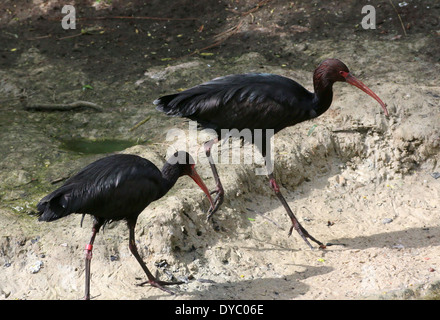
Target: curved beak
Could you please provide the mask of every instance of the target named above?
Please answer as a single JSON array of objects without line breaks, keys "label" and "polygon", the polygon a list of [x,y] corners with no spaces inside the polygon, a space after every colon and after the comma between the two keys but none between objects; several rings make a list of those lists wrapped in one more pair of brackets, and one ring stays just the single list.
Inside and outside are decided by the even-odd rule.
[{"label": "curved beak", "polygon": [[345,78],[348,83],[360,89],[372,97],[377,101],[378,101],[381,106],[383,109],[386,116],[388,117],[389,115],[386,105],[375,93],[350,73],[348,73]]},{"label": "curved beak", "polygon": [[214,207],[213,201],[210,193],[208,189],[201,178],[196,171],[194,165],[192,165],[191,171],[189,175],[202,190],[207,196],[209,201],[211,205],[211,209],[215,208]]}]

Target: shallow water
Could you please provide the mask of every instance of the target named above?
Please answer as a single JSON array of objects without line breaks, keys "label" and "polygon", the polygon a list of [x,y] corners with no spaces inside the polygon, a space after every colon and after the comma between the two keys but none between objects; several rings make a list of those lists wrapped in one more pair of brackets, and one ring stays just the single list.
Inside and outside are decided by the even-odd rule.
[{"label": "shallow water", "polygon": [[123,150],[138,144],[137,142],[128,140],[116,139],[102,139],[98,140],[80,139],[71,139],[67,140],[63,140],[60,148],[65,150],[72,151],[84,154],[101,154],[114,152]]}]

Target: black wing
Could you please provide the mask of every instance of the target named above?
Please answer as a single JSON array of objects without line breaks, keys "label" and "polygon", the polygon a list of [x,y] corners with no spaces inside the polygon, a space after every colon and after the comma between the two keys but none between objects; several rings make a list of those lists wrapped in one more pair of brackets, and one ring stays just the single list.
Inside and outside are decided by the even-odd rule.
[{"label": "black wing", "polygon": [[155,200],[161,191],[161,173],[157,167],[149,161],[140,157],[133,155],[118,154],[100,159],[85,167],[62,186],[42,199],[37,206],[40,221],[52,221],[73,213],[88,213],[109,220],[119,220],[135,214],[139,214],[149,203]]},{"label": "black wing", "polygon": [[286,127],[313,117],[312,103],[314,95],[296,82],[288,78],[272,74],[256,73],[232,75],[217,78],[179,93],[161,97],[154,102],[159,110],[171,116],[186,117],[192,120],[198,121],[201,126],[218,130],[224,128],[236,128],[240,130],[245,128],[254,129],[274,129],[278,131]]}]

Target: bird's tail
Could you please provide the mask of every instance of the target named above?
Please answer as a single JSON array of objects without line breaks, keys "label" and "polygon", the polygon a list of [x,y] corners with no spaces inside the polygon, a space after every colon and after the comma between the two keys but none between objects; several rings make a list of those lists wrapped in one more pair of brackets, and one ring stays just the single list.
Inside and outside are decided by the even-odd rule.
[{"label": "bird's tail", "polygon": [[169,103],[179,94],[171,94],[173,95],[169,95],[161,97],[157,99],[153,102],[156,106],[156,108],[157,110],[169,115],[173,115],[174,113],[173,106]]},{"label": "bird's tail", "polygon": [[63,192],[59,189],[53,192],[42,199],[37,205],[37,211],[38,209],[37,215],[39,216],[38,221],[53,221],[59,219],[68,215],[72,213],[69,207],[69,193]]}]

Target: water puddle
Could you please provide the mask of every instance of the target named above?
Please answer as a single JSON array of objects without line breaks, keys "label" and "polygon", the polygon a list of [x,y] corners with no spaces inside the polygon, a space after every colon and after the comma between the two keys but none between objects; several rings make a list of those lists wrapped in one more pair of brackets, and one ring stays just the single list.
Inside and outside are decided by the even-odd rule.
[{"label": "water puddle", "polygon": [[70,139],[68,140],[62,140],[60,147],[65,150],[76,152],[84,154],[102,154],[120,151],[133,146],[139,144],[138,142],[129,140],[105,139],[100,140],[78,139]]}]

